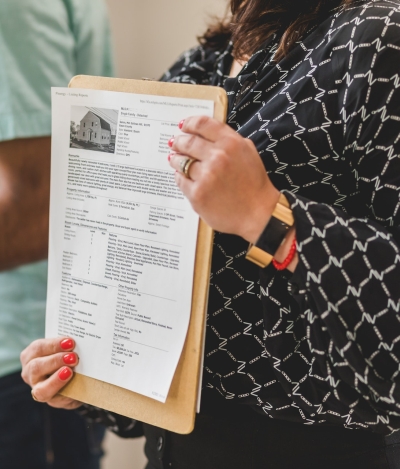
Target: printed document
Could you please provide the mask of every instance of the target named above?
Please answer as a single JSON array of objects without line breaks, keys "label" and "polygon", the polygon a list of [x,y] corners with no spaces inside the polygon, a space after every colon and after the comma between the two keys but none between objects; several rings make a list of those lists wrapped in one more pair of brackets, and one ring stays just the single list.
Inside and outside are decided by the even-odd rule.
[{"label": "printed document", "polygon": [[178,124],[184,118],[195,115],[214,116],[214,101],[81,89],[53,88],[52,93],[53,118],[48,297],[46,321],[46,337],[69,336],[76,340],[80,362],[75,371],[87,376],[122,387],[165,403],[184,344],[190,317],[195,255],[199,219],[176,185],[173,171],[168,163],[168,140],[179,133]]}]

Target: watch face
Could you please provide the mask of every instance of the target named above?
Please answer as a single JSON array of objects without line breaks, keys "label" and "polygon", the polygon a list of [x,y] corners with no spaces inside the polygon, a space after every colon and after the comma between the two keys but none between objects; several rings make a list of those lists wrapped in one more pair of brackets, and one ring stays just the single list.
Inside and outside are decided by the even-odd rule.
[{"label": "watch face", "polygon": [[273,256],[278,249],[286,235],[291,226],[290,226],[277,218],[273,215],[264,230],[259,239],[256,243],[256,247],[257,247],[264,251]]},{"label": "watch face", "polygon": [[289,230],[294,224],[294,218],[288,201],[282,193],[278,202],[268,223],[263,232],[255,244],[250,246],[246,258],[259,266],[263,268],[270,264],[274,255],[282,243]]}]

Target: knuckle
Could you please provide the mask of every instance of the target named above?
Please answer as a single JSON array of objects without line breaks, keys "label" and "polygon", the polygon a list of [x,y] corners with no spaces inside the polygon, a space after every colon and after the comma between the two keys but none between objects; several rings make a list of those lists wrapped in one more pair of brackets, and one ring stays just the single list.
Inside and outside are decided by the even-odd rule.
[{"label": "knuckle", "polygon": [[191,135],[187,137],[187,147],[190,152],[195,146],[196,142],[197,139],[195,135]]},{"label": "knuckle", "polygon": [[25,364],[26,350],[25,348],[20,354],[20,361],[22,364],[23,365]]},{"label": "knuckle", "polygon": [[237,135],[233,136],[235,137],[229,139],[227,145],[227,153],[230,154],[240,153],[244,151],[247,151],[247,148],[246,139]]},{"label": "knuckle", "polygon": [[29,367],[30,368],[29,373],[31,376],[35,377],[41,374],[41,367],[39,361],[34,359],[30,362]]},{"label": "knuckle", "polygon": [[213,165],[216,171],[226,171],[230,163],[230,158],[226,152],[221,150],[215,152],[212,159]]},{"label": "knuckle", "polygon": [[33,392],[35,397],[37,401],[42,402],[46,402],[47,398],[47,396],[44,390],[41,386],[36,386],[33,388]]},{"label": "knuckle", "polygon": [[216,176],[215,171],[209,168],[207,168],[206,170],[205,168],[203,175],[203,179],[205,182],[207,184],[212,187],[215,184],[216,180]]},{"label": "knuckle", "polygon": [[246,147],[250,140],[241,136],[241,135],[235,133],[234,135],[230,135],[229,137],[225,139],[224,143],[226,147],[229,152],[237,151],[238,148],[241,149],[244,147]]},{"label": "knuckle", "polygon": [[191,200],[193,205],[194,205],[197,207],[201,206],[204,198],[204,190],[202,185],[198,185],[194,188],[193,188]]},{"label": "knuckle", "polygon": [[197,126],[202,127],[204,127],[208,125],[209,121],[209,117],[205,116],[200,116],[198,117],[197,118]]},{"label": "knuckle", "polygon": [[30,347],[33,355],[35,357],[39,357],[43,355],[44,354],[42,340],[40,339],[33,341]]},{"label": "knuckle", "polygon": [[25,367],[24,367],[21,372],[21,376],[22,380],[27,384],[31,384],[29,382],[29,379],[27,371]]}]

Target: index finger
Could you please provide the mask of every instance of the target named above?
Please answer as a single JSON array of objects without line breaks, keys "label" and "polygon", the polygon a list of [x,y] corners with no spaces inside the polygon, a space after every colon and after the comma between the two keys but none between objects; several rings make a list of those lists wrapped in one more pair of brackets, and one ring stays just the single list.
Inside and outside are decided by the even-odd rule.
[{"label": "index finger", "polygon": [[39,339],[33,342],[21,352],[20,359],[23,366],[30,362],[32,359],[52,355],[61,352],[66,351],[70,351],[74,349],[75,345],[75,341],[68,337],[58,337],[60,338]]},{"label": "index finger", "polygon": [[180,129],[185,133],[196,135],[201,137],[211,142],[215,142],[219,139],[224,136],[228,137],[231,136],[236,135],[236,132],[224,123],[222,123],[213,118],[206,116],[193,116],[185,119],[180,125]]}]

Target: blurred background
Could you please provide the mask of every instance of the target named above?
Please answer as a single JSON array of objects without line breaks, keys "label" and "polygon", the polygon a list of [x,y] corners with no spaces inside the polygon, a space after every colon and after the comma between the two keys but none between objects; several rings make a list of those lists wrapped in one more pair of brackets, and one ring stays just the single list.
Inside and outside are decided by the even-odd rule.
[{"label": "blurred background", "polygon": [[[107,0],[111,23],[118,77],[125,78],[159,78],[162,74],[175,60],[180,53],[196,44],[196,37],[204,32],[213,15],[224,15],[227,0],[129,0]],[[144,439],[124,440],[108,433],[105,442],[106,456],[103,460],[102,469],[143,469],[145,465],[143,450]]]},{"label": "blurred background", "polygon": [[114,49],[117,61],[117,73],[119,77],[128,78],[159,78],[164,71],[172,64],[180,53],[196,44],[196,37],[204,31],[212,15],[222,15],[225,11],[227,0],[107,0],[111,20],[114,43]]}]

